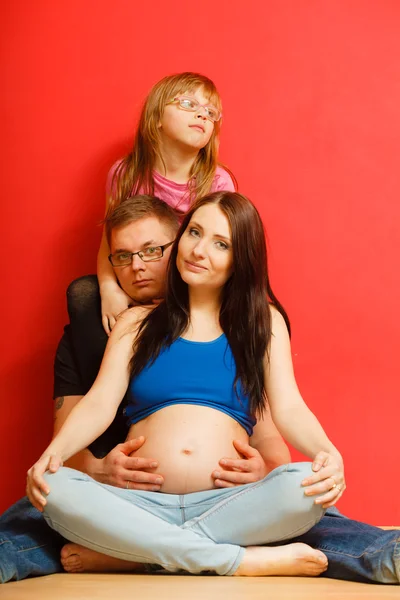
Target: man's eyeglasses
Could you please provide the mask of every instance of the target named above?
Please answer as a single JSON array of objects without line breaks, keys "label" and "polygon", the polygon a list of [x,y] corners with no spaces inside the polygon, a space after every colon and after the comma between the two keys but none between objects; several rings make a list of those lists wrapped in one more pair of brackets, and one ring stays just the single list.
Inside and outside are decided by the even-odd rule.
[{"label": "man's eyeglasses", "polygon": [[154,261],[159,259],[163,257],[165,250],[173,244],[173,241],[168,243],[161,246],[148,247],[140,251],[134,253],[126,251],[122,251],[109,255],[108,258],[113,267],[120,267],[130,265],[132,262],[133,256],[138,255],[142,261],[147,262]]},{"label": "man's eyeglasses", "polygon": [[222,115],[221,111],[212,105],[203,105],[198,102],[196,98],[189,96],[178,96],[167,102],[167,104],[178,103],[180,107],[184,110],[192,112],[198,112],[200,108],[203,108],[208,119],[213,122],[217,122],[221,119]]}]

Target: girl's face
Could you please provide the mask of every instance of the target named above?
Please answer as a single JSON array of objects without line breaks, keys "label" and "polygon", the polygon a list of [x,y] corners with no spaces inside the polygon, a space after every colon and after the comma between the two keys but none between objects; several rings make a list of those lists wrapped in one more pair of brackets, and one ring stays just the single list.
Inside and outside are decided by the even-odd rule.
[{"label": "girl's face", "polygon": [[190,286],[194,287],[201,286],[216,289],[223,287],[233,272],[233,262],[231,232],[228,220],[217,204],[210,203],[202,206],[194,213],[188,225],[179,242],[176,263],[182,279]]},{"label": "girl's face", "polygon": [[[192,149],[199,150],[207,145],[210,139],[214,129],[214,123],[207,118],[204,108],[200,107],[197,112],[192,112],[182,109],[178,102],[165,105],[164,111],[159,123],[160,135],[162,140],[168,144],[174,142]],[[208,99],[203,93],[201,86],[195,91],[179,94],[193,98],[203,105],[210,105]]]}]

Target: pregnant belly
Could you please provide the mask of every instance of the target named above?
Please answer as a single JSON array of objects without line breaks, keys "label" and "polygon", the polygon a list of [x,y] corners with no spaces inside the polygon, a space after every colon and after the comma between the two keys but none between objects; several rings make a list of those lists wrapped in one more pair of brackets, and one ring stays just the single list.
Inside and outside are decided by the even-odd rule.
[{"label": "pregnant belly", "polygon": [[211,473],[219,467],[219,459],[224,458],[241,458],[233,445],[233,440],[238,439],[248,443],[248,435],[241,425],[223,412],[203,406],[175,404],[160,410],[130,427],[128,439],[144,436],[145,441],[142,447],[130,456],[151,458],[157,461],[159,465],[154,471],[164,476],[164,483],[160,492],[179,494],[189,493],[209,489],[215,487]]}]

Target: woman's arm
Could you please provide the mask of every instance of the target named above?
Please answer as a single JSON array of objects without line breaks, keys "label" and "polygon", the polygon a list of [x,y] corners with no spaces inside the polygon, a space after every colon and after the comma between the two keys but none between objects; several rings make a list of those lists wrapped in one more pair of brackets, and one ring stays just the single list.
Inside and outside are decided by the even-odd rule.
[{"label": "woman's arm", "polygon": [[272,319],[272,333],[269,357],[265,359],[265,386],[268,400],[271,410],[273,420],[283,437],[293,446],[308,457],[312,458],[321,450],[340,456],[339,452],[328,438],[318,420],[306,405],[300,393],[294,376],[289,336],[285,322],[281,314],[275,309],[271,307]]},{"label": "woman's arm", "polygon": [[[85,448],[64,462],[64,466],[81,471],[87,474],[98,482],[124,488],[129,480],[131,489],[139,489],[149,491],[159,491],[161,486],[157,481],[163,477],[154,471],[154,463],[158,463],[154,458],[131,457],[130,455],[138,450],[146,440],[142,437],[123,442],[119,443],[102,458],[96,458],[89,449]],[[59,397],[55,399],[55,415],[53,438],[55,437],[74,407],[84,396],[71,396]]]},{"label": "woman's arm", "polygon": [[273,419],[280,432],[289,443],[305,455],[314,459],[312,467],[314,473],[302,482],[302,486],[309,486],[305,491],[306,495],[322,494],[314,501],[326,508],[334,505],[343,493],[346,487],[344,473],[343,461],[339,452],[328,438],[314,414],[309,410],[301,396],[294,375],[291,354],[289,335],[283,317],[276,309],[271,308],[272,320],[272,333],[269,356],[265,360],[265,387]]},{"label": "woman's arm", "polygon": [[98,375],[93,385],[89,391],[73,408],[45,453],[59,455],[62,460],[66,460],[87,446],[104,432],[111,423],[115,416],[118,407],[123,398],[129,383],[129,361],[132,355],[132,348],[137,322],[137,309],[132,309],[127,315],[122,316],[108,342]]},{"label": "woman's arm", "polygon": [[108,427],[114,418],[117,409],[126,391],[129,381],[129,362],[132,355],[132,348],[139,325],[147,310],[137,307],[127,312],[120,318],[109,339],[99,373],[91,389],[73,408],[61,428],[39,460],[28,472],[27,493],[33,504],[38,508],[45,505],[41,490],[48,494],[49,490],[42,476],[47,469],[54,471],[67,459],[86,447]]}]

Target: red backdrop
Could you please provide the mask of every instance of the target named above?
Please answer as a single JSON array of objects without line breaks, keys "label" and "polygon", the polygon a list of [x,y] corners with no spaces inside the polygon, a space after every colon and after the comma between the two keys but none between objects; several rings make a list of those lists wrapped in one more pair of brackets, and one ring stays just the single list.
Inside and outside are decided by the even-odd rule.
[{"label": "red backdrop", "polygon": [[120,0],[15,1],[2,5],[3,84],[1,107],[4,118],[1,160],[3,197],[2,224],[2,273],[1,450],[2,464],[0,510],[24,494],[25,472],[44,448],[52,432],[52,358],[66,318],[64,290],[73,278],[95,270],[95,257],[100,237],[98,222],[103,213],[105,176],[110,165],[128,150],[141,103],[150,86],[164,75],[185,70],[197,70],[215,79],[224,99],[221,157],[236,174],[241,190],[256,202],[266,223],[271,251],[271,267],[276,290],[292,317],[294,362],[302,394],[344,456],[349,488],[339,506],[347,515],[377,524],[400,524],[398,372],[400,287],[398,273],[400,94],[399,2],[285,0],[240,2],[204,0],[200,3]]}]

